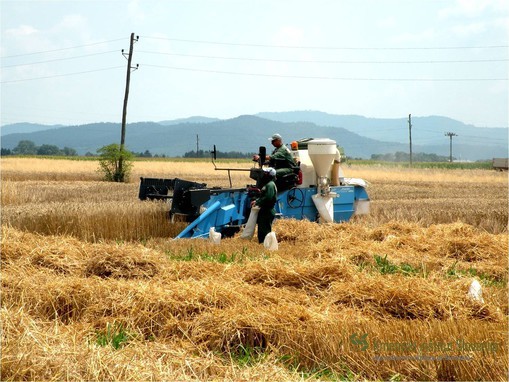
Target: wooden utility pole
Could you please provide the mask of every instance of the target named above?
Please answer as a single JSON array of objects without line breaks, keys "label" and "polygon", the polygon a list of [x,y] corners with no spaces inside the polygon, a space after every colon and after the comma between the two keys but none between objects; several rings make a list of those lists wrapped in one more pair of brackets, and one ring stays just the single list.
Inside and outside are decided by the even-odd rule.
[{"label": "wooden utility pole", "polygon": [[123,157],[125,141],[126,122],[128,98],[129,94],[130,78],[131,71],[138,69],[139,65],[132,67],[132,59],[134,42],[139,40],[139,36],[134,37],[134,33],[131,33],[130,40],[130,44],[129,53],[125,54],[122,48],[122,53],[127,59],[127,66],[126,83],[122,117],[122,119],[120,149],[119,163],[118,164],[117,181],[124,181],[123,176]]},{"label": "wooden utility pole", "polygon": [[196,138],[196,157],[199,157],[199,136],[197,133]]},{"label": "wooden utility pole", "polygon": [[411,115],[410,113],[408,117],[409,135],[409,155],[410,167],[412,167],[413,158],[412,157],[412,139],[411,130],[412,126],[411,121]]},{"label": "wooden utility pole", "polygon": [[444,134],[446,135],[444,136],[449,136],[450,140],[450,155],[449,162],[452,163],[452,140],[453,136],[457,136],[458,135],[452,132],[448,132]]}]

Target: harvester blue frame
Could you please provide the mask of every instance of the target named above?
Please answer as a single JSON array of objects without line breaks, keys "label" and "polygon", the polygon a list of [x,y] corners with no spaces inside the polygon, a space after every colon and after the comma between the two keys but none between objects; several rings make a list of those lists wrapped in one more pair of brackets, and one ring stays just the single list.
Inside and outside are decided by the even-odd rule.
[{"label": "harvester blue frame", "polygon": [[[239,227],[246,223],[249,213],[250,198],[246,190],[211,195],[211,199],[202,205],[204,212],[181,232],[176,238],[207,238],[211,227],[217,232],[221,232],[227,227]],[[277,217],[300,220],[304,219],[314,222],[319,219],[317,210],[311,198],[316,192],[316,188],[293,188],[278,194],[275,208]],[[333,198],[334,212],[334,222],[348,221],[355,212],[355,202],[369,199],[364,187],[347,185],[331,187],[331,191],[337,195]]]},{"label": "harvester blue frame", "polygon": [[[215,145],[212,154],[215,170],[227,170],[231,186],[231,180],[230,171],[250,171],[251,179],[257,180],[257,185],[243,188],[208,188],[206,184],[179,179],[165,179],[141,178],[139,198],[143,200],[148,199],[171,199],[170,216],[174,217],[179,216],[190,223],[176,238],[208,238],[211,228],[225,236],[229,237],[240,231],[249,218],[251,201],[257,196],[261,187],[260,180],[261,168],[246,169],[224,168],[218,168],[214,162],[216,152]],[[341,222],[348,221],[354,214],[363,214],[369,212],[369,197],[365,189],[366,183],[361,180],[348,180],[341,177],[336,185],[329,186],[327,178],[325,186],[305,183],[309,186],[304,186],[297,183],[298,176],[294,174],[296,183],[284,183],[279,189],[275,206],[277,218],[317,221]],[[316,198],[320,199],[320,208],[328,201],[328,211],[318,211]],[[265,158],[265,147],[260,147],[259,158]],[[302,140],[306,144],[315,144],[312,138]],[[260,160],[259,167],[264,164]],[[330,145],[329,140],[324,143]],[[325,142],[316,140],[321,144]],[[299,170],[298,165],[295,170]],[[324,216],[319,215],[324,212]]]}]

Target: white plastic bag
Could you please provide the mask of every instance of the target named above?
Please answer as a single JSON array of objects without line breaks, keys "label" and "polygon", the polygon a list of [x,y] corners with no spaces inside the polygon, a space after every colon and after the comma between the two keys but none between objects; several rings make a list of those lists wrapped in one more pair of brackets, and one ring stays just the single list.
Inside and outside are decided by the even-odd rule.
[{"label": "white plastic bag", "polygon": [[270,232],[265,236],[263,244],[265,248],[266,248],[272,251],[278,250],[278,242],[276,237],[275,232]]},{"label": "white plastic bag", "polygon": [[484,303],[484,300],[482,296],[482,288],[479,282],[475,279],[474,278],[469,288],[468,295],[470,298],[481,303]]},{"label": "white plastic bag", "polygon": [[211,227],[209,231],[209,240],[213,242],[215,244],[220,244],[221,238],[221,233],[215,232],[215,228],[213,227]]},{"label": "white plastic bag", "polygon": [[240,237],[243,239],[250,239],[253,237],[257,221],[258,215],[260,208],[259,206],[252,206],[250,214],[248,220],[244,228]]}]

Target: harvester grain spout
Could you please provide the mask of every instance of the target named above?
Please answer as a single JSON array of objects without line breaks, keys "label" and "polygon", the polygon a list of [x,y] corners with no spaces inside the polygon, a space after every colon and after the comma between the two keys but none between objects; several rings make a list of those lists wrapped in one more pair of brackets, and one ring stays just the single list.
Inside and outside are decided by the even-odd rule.
[{"label": "harvester grain spout", "polygon": [[338,150],[335,141],[328,139],[315,139],[308,143],[308,153],[317,175],[317,184],[318,192],[311,197],[318,211],[320,218],[319,222],[330,222],[334,221],[334,206],[332,198],[339,196],[336,192],[331,192],[331,180],[329,177],[331,170],[333,160],[337,157]]},{"label": "harvester grain spout", "polygon": [[[341,157],[334,140],[323,138],[307,138],[292,142],[291,151],[295,162],[290,172],[276,179],[276,184],[278,191],[275,209],[279,217],[284,218],[304,219],[319,222],[340,222],[349,220],[352,216],[369,213],[369,199],[366,189],[366,182],[361,179],[344,178],[340,166]],[[216,163],[217,150],[215,146],[211,152],[214,169],[228,172],[230,188],[209,188],[206,184],[178,179],[165,179],[141,178],[139,199],[167,199],[171,201],[170,215],[172,219],[178,218],[190,223],[176,238],[208,237],[211,227],[225,237],[233,236],[246,223],[250,213],[250,201],[258,196],[259,182],[266,153],[265,147],[260,147],[257,166],[250,168],[240,168],[218,167]],[[250,171],[250,177],[257,183],[240,188],[232,188],[231,171]]]}]

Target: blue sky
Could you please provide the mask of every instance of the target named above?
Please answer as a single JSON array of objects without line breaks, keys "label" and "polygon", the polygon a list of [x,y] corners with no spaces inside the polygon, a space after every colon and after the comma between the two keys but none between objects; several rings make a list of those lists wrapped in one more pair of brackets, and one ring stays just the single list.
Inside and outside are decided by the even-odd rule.
[{"label": "blue sky", "polygon": [[141,67],[132,73],[127,122],[168,120],[198,115],[223,118],[268,111],[315,110],[336,114],[353,114],[383,118],[406,118],[410,112],[413,116],[443,115],[478,126],[508,127],[509,6],[506,0],[321,0],[313,1],[217,0],[47,1],[1,0],[1,124],[32,122],[51,124],[78,124],[103,121],[120,122],[125,87],[126,65],[121,49],[128,50],[131,31],[140,37],[134,48],[133,62]]}]

